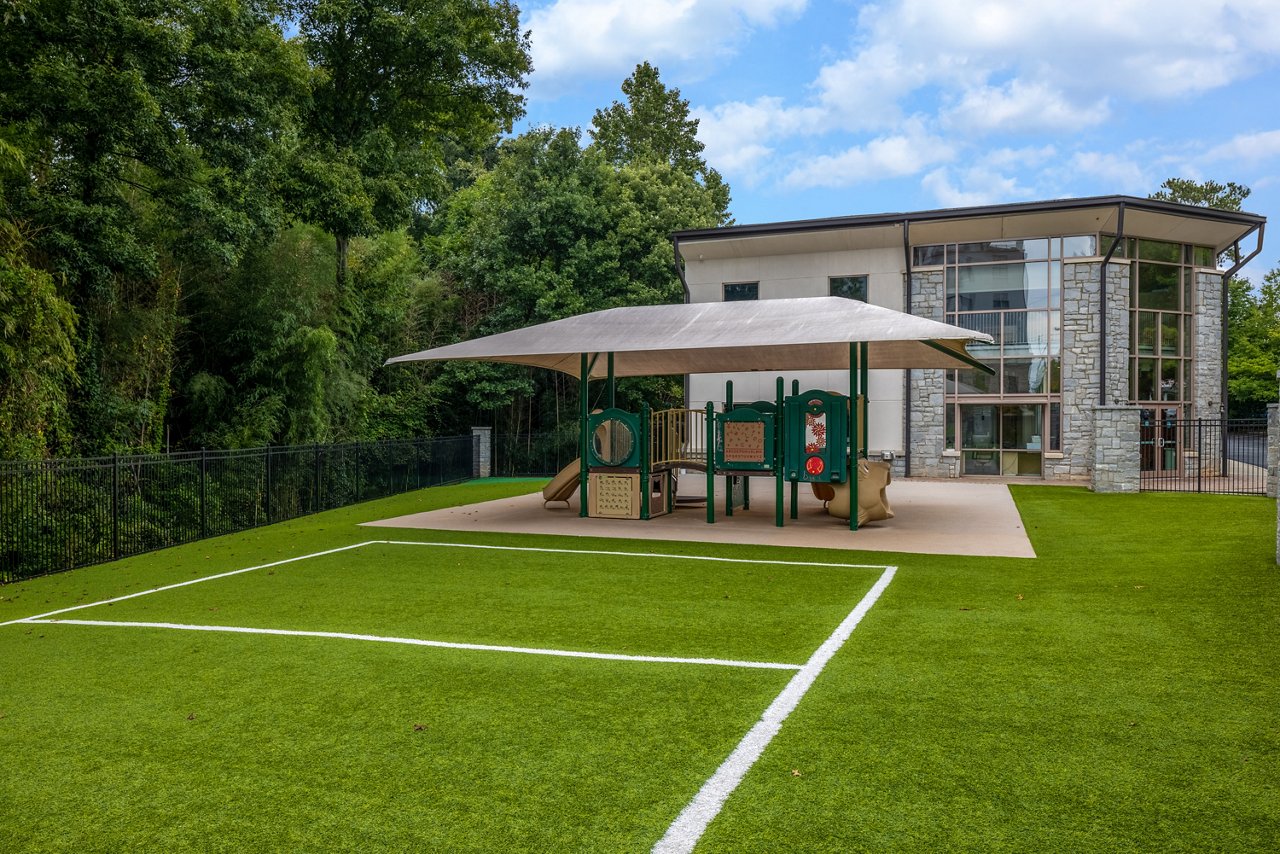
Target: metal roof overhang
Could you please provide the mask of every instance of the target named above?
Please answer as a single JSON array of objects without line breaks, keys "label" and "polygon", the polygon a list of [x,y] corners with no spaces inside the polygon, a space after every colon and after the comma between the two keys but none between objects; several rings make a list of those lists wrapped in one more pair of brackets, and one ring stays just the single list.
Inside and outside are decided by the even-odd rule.
[{"label": "metal roof overhang", "polygon": [[609,309],[388,359],[386,365],[418,361],[470,360],[517,364],[554,369],[578,378],[583,354],[588,355],[591,379],[608,376],[607,360],[595,357],[612,353],[616,377],[752,371],[841,370],[850,368],[850,343],[867,343],[869,369],[918,368],[976,368],[991,374],[991,370],[966,353],[967,342],[992,343],[993,339],[984,334],[862,302],[835,297],[628,307]]},{"label": "metal roof overhang", "polygon": [[1261,215],[1207,208],[1126,196],[1109,196],[1028,203],[843,217],[683,231],[673,235],[685,259],[715,259],[902,246],[902,224],[910,222],[912,245],[965,242],[1118,231],[1120,205],[1125,206],[1125,235],[1210,246],[1219,254],[1266,221]]}]

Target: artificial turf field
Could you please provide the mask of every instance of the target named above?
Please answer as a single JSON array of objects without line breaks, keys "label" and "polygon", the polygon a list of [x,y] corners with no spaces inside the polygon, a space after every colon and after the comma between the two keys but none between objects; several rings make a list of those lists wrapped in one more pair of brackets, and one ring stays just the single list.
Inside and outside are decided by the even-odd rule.
[{"label": "artificial turf field", "polygon": [[[97,567],[0,587],[0,624],[118,597],[128,597],[36,621],[0,626],[0,851],[105,851],[644,851],[653,848],[801,673],[813,679],[698,841],[697,851],[1071,850],[1262,851],[1280,848],[1280,687],[1277,682],[1280,575],[1274,561],[1275,502],[1252,498],[1168,495],[1099,496],[1071,487],[1013,487],[1038,559],[1023,560],[377,529],[377,537],[419,544],[374,543],[363,521],[529,491],[531,484],[477,484],[427,490]],[[861,623],[817,670],[811,662],[862,602]]]}]

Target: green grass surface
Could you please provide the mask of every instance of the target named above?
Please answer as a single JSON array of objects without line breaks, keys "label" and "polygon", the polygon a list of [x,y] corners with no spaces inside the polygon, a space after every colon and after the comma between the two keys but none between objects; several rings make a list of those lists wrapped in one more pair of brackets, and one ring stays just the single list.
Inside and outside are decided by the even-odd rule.
[{"label": "green grass surface", "polygon": [[[0,622],[374,538],[897,565],[898,575],[713,822],[699,850],[1265,851],[1280,843],[1279,575],[1274,562],[1275,503],[1253,498],[1168,495],[1099,496],[1058,486],[1013,488],[1038,559],[1023,560],[358,528],[354,523],[530,491],[528,481],[432,489],[0,589]],[[646,851],[792,676],[791,672],[573,659],[385,645],[342,640],[42,624],[0,626],[0,851],[430,850]],[[709,656],[802,663],[866,591],[879,571],[408,547],[370,546],[71,613],[66,617],[308,629],[663,656]]]}]

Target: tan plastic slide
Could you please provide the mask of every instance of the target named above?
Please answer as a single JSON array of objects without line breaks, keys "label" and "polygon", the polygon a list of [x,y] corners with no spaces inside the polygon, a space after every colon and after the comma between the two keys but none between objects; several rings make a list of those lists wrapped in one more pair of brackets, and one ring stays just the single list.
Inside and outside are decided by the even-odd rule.
[{"label": "tan plastic slide", "polygon": [[[885,490],[891,481],[891,469],[889,463],[869,460],[858,460],[858,526],[870,522],[894,518]],[[814,486],[828,486],[832,494],[826,505],[828,513],[839,518],[849,519],[851,483],[829,484],[818,484]]]},{"label": "tan plastic slide", "polygon": [[554,502],[564,502],[568,506],[568,500],[578,489],[580,480],[581,464],[581,459],[577,458],[563,468],[543,489],[544,507],[548,504]]}]

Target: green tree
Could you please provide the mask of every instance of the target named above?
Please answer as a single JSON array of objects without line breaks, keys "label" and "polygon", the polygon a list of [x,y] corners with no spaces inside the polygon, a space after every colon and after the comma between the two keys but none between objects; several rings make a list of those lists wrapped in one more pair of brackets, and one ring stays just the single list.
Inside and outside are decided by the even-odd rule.
[{"label": "green tree", "polygon": [[528,37],[519,30],[518,9],[507,0],[404,0],[371,4],[362,0],[304,0],[297,6],[300,38],[313,69],[310,106],[307,111],[303,144],[294,172],[294,190],[303,219],[326,228],[335,238],[336,282],[345,286],[351,238],[407,225],[414,215],[440,201],[449,180],[445,156],[451,142],[468,148],[481,146],[523,114],[523,97],[518,93],[530,68]]},{"label": "green tree", "polygon": [[77,318],[75,348],[80,382],[70,404],[79,451],[157,447],[168,406],[182,293],[194,280],[235,262],[244,248],[278,221],[281,207],[274,187],[280,151],[306,70],[296,49],[285,43],[275,20],[279,7],[270,2],[128,0],[29,0],[0,32],[0,126],[24,155],[26,167],[5,177],[3,192],[15,218],[27,224],[31,236],[30,262],[62,285]]},{"label": "green tree", "polygon": [[658,69],[646,61],[636,66],[634,73],[620,86],[627,102],[616,101],[609,107],[595,111],[590,132],[595,145],[609,162],[619,166],[641,162],[662,163],[697,180],[714,201],[718,215],[717,224],[728,223],[729,188],[719,173],[708,165],[702,155],[705,145],[696,138],[699,121],[689,117],[689,102],[681,97],[678,89],[668,88],[661,82]]},{"label": "green tree", "polygon": [[[639,160],[619,166],[610,162],[596,146],[582,147],[576,129],[538,129],[502,143],[496,166],[450,200],[441,210],[428,245],[445,294],[457,308],[451,337],[469,338],[610,307],[679,302],[684,296],[671,262],[670,234],[672,230],[711,226],[719,220],[717,198],[690,175],[658,160]],[[553,431],[561,423],[572,423],[573,401],[574,382],[547,372],[506,366],[453,364],[435,369],[439,399],[458,401],[457,412],[440,414],[454,420],[441,428],[452,432],[487,416],[502,432]],[[638,406],[643,398],[655,405],[671,405],[682,392],[678,381],[627,381],[620,392],[626,405]]]},{"label": "green tree", "polygon": [[1243,202],[1252,193],[1249,187],[1231,182],[1224,185],[1212,180],[1201,182],[1183,178],[1171,178],[1163,182],[1159,190],[1151,194],[1150,198],[1177,203],[1235,211],[1241,210]]}]

